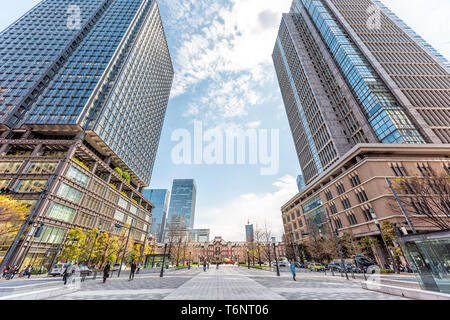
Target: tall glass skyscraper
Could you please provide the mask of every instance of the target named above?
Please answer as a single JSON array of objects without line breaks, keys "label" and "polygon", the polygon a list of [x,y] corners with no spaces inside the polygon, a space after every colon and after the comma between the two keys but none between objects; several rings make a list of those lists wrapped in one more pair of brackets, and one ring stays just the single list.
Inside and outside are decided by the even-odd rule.
[{"label": "tall glass skyscraper", "polygon": [[184,228],[189,229],[193,229],[194,223],[195,214],[196,196],[196,185],[194,179],[175,179],[172,186],[171,197],[168,216],[168,223],[171,223],[171,221],[180,221],[184,224]]},{"label": "tall glass skyscraper", "polygon": [[[142,189],[149,184],[174,75],[171,59],[157,2],[153,0],[43,0],[0,34],[0,187],[12,189],[18,199],[30,206],[30,221],[23,226],[13,243],[1,240],[0,257],[6,256],[2,263],[15,264],[33,262],[50,265],[57,254],[56,250],[67,229],[78,227],[88,230],[96,228],[116,234],[120,232],[115,225],[133,225],[133,241],[144,242],[150,232],[152,204],[141,194]],[[40,229],[45,231],[33,236],[32,230]]]},{"label": "tall glass skyscraper", "polygon": [[169,202],[169,196],[170,192],[165,189],[144,189],[143,194],[155,207],[152,211],[152,218],[151,233],[155,238],[158,243],[162,243],[163,232],[165,227],[166,221]]},{"label": "tall glass skyscraper", "polygon": [[[283,16],[274,51],[273,58],[301,167],[307,184],[319,176],[358,143],[422,144],[427,143],[450,143],[450,82],[448,64],[442,56],[409,28],[397,17],[378,1],[366,0],[294,0],[290,13]],[[379,24],[371,25],[375,13],[379,12]]]}]

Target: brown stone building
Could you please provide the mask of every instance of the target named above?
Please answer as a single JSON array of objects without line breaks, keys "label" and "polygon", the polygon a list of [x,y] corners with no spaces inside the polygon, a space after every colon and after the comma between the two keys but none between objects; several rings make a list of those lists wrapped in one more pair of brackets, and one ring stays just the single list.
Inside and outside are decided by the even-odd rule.
[{"label": "brown stone building", "polygon": [[[387,221],[402,223],[406,220],[400,210],[394,209],[397,204],[385,178],[393,180],[399,177],[405,178],[423,175],[425,170],[431,170],[436,174],[450,171],[450,145],[397,145],[363,144],[355,147],[330,168],[321,176],[315,180],[282,207],[282,217],[288,242],[303,243],[310,237],[311,227],[316,227],[325,234],[330,231],[326,211],[327,209],[333,224],[333,228],[337,228],[341,237],[345,233],[349,233],[357,239],[367,236],[379,239],[381,244],[380,233],[373,220],[371,214],[372,209],[380,223]],[[437,229],[428,222],[418,213],[410,216],[416,230],[420,232]],[[373,248],[377,261],[383,265],[387,262],[385,250],[381,246]],[[409,232],[412,231],[406,226]]]}]

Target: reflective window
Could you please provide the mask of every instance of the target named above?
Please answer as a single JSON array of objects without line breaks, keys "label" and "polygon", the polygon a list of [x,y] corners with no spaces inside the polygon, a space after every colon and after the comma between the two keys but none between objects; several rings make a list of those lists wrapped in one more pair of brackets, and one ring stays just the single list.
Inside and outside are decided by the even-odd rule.
[{"label": "reflective window", "polygon": [[47,180],[19,180],[15,188],[15,191],[19,193],[38,193],[42,192],[45,187],[47,183]]},{"label": "reflective window", "polygon": [[18,169],[19,169],[23,162],[0,162],[0,173],[5,174],[12,174],[17,173]]},{"label": "reflective window", "polygon": [[50,174],[54,173],[58,165],[58,163],[54,162],[31,162],[27,169],[25,173],[32,174]]},{"label": "reflective window", "polygon": [[67,177],[84,186],[87,186],[89,182],[90,179],[89,176],[83,173],[79,170],[77,169],[73,166],[71,166],[68,171],[66,175],[66,177]]},{"label": "reflective window", "polygon": [[57,203],[53,203],[47,213],[47,216],[50,217],[60,220],[68,222],[73,222],[74,217],[76,213],[74,209],[65,206]]},{"label": "reflective window", "polygon": [[62,183],[59,188],[57,195],[75,203],[79,204],[83,195],[83,193],[63,183]]}]

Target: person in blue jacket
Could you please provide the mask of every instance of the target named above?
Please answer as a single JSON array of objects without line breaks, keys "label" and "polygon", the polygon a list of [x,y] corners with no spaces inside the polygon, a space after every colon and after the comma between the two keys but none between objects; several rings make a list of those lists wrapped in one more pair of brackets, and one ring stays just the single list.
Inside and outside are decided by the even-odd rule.
[{"label": "person in blue jacket", "polygon": [[293,280],[296,281],[296,272],[295,263],[293,259],[290,264],[290,269],[293,276]]}]

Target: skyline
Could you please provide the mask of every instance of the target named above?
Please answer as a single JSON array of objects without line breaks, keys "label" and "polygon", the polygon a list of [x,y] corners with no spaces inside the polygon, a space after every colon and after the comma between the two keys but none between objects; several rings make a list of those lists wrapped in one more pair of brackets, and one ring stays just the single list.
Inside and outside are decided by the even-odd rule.
[{"label": "skyline", "polygon": [[[211,6],[207,1],[173,2],[160,4],[172,57],[175,63],[176,79],[167,114],[150,188],[155,189],[160,188],[169,189],[171,180],[181,178],[194,178],[199,186],[196,228],[210,228],[212,237],[221,236],[228,240],[245,239],[243,228],[248,218],[257,223],[257,216],[262,216],[267,220],[279,221],[277,228],[281,231],[280,206],[297,193],[295,179],[300,172],[285,114],[270,59],[270,55],[282,12],[289,12],[290,1],[262,1],[223,2],[215,0]],[[199,105],[209,106],[224,101],[224,110],[211,109],[226,115],[226,125],[238,127],[247,126],[267,128],[281,128],[280,137],[282,142],[280,152],[283,156],[279,175],[266,177],[259,176],[259,169],[248,166],[212,167],[206,165],[177,167],[170,163],[170,152],[174,144],[170,139],[172,131],[178,128],[190,129],[192,121],[205,111]],[[444,55],[449,58],[450,46],[448,41],[436,42],[439,38],[444,40],[449,31],[444,14],[448,5],[443,1],[419,1],[415,11],[405,5],[406,1],[383,1],[392,10]],[[245,53],[251,45],[245,46],[248,39],[252,39],[255,26],[263,27],[265,31],[258,37],[269,43],[261,45],[258,57],[246,57],[239,63],[239,56],[233,56],[226,62],[221,57],[231,52],[227,46],[238,48],[236,55]],[[18,18],[37,2],[30,0],[7,4],[2,12],[0,30]],[[219,69],[220,76],[216,79],[199,65],[187,64],[189,71],[181,71],[184,64],[193,57],[199,57],[201,61],[224,66],[223,70]],[[207,111],[204,120],[209,127],[216,127],[221,119]],[[195,31],[180,38],[176,37],[181,21],[185,32],[193,25]],[[420,13],[425,6],[434,8],[429,14],[429,21],[422,21]],[[228,21],[239,30],[235,33],[232,27],[220,31],[220,21]],[[207,12],[215,15],[212,23],[206,20],[211,14],[205,14],[203,21],[198,13],[207,7]],[[219,39],[218,46],[205,42],[197,34],[203,34],[210,40]],[[257,88],[245,87],[251,78],[257,82]],[[231,213],[236,221],[236,226],[227,226]],[[202,76],[194,80],[188,72],[197,73]],[[209,86],[203,82],[213,79],[213,84]],[[241,179],[228,179],[234,173]],[[227,187],[215,192],[218,185]],[[275,109],[278,117],[271,117]],[[193,10],[185,10],[188,4]],[[229,184],[217,184],[219,180]],[[245,33],[248,27],[253,32]],[[268,81],[262,74],[268,74]],[[226,40],[231,33],[232,39]],[[246,101],[255,102],[247,105]],[[260,215],[265,211],[270,214]],[[264,102],[259,104],[261,97]],[[209,26],[209,31],[203,28]],[[211,47],[211,50],[201,50]],[[239,231],[233,231],[237,226]]]}]

